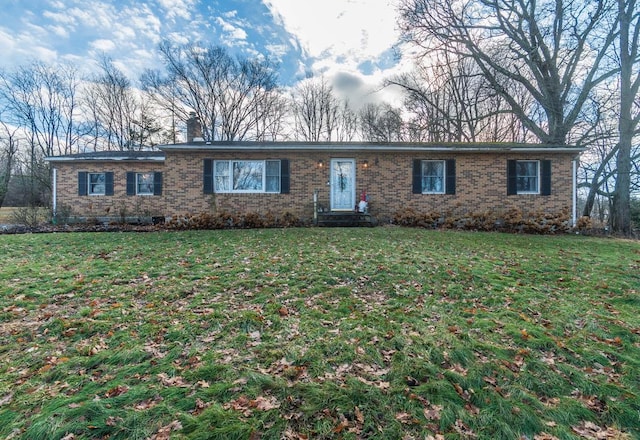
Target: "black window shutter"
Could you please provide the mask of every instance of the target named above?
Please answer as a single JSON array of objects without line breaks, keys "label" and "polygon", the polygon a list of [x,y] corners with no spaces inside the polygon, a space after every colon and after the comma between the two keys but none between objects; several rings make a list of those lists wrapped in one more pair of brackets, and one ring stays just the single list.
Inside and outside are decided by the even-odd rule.
[{"label": "black window shutter", "polygon": [[88,189],[87,172],[78,172],[78,195],[80,196],[84,196],[88,195]]},{"label": "black window shutter", "polygon": [[203,190],[204,194],[213,194],[214,190],[213,185],[213,159],[204,159],[203,164]]},{"label": "black window shutter", "polygon": [[134,172],[127,172],[126,175],[126,193],[128,196],[135,195],[136,193],[136,173]]},{"label": "black window shutter", "polygon": [[158,196],[163,194],[162,193],[162,187],[163,183],[162,172],[155,172],[154,175],[154,195]]},{"label": "black window shutter", "polygon": [[105,195],[108,196],[113,196],[114,194],[114,173],[112,172],[106,172],[105,175]]},{"label": "black window shutter", "polygon": [[451,159],[446,161],[446,184],[445,188],[446,190],[446,194],[452,194],[452,195],[456,193],[456,165],[455,160]]},{"label": "black window shutter", "polygon": [[517,194],[517,160],[507,160],[507,195],[513,195]]},{"label": "black window shutter", "polygon": [[281,178],[280,187],[280,194],[289,194],[290,190],[290,165],[288,159],[280,159],[280,180]]},{"label": "black window shutter", "polygon": [[414,159],[413,162],[412,185],[413,190],[413,194],[422,194],[422,161],[418,159]]},{"label": "black window shutter", "polygon": [[545,196],[551,195],[551,160],[540,160],[541,171],[540,169],[541,182],[540,193]]}]

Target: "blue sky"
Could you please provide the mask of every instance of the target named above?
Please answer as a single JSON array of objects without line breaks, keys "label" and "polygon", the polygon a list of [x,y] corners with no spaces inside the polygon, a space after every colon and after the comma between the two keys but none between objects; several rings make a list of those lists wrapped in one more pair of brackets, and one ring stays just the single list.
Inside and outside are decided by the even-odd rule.
[{"label": "blue sky", "polygon": [[145,68],[159,68],[157,47],[162,40],[167,39],[176,43],[193,42],[211,43],[228,47],[231,52],[239,52],[247,56],[265,55],[279,63],[280,82],[287,87],[310,73],[328,76],[337,88],[371,90],[385,77],[398,71],[402,65],[394,49],[398,38],[393,0],[107,0],[4,0],[0,18],[0,68],[11,69],[37,59],[48,63],[71,62],[84,71],[91,71],[102,53],[108,56],[134,81]]}]

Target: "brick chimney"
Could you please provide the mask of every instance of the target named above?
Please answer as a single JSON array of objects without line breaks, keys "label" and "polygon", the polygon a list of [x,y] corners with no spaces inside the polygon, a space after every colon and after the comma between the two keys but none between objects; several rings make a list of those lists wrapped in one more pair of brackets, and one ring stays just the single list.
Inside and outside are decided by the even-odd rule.
[{"label": "brick chimney", "polygon": [[194,112],[190,112],[189,118],[186,122],[187,126],[187,143],[198,142],[203,142],[204,140],[202,136],[202,129],[201,124],[199,119]]}]

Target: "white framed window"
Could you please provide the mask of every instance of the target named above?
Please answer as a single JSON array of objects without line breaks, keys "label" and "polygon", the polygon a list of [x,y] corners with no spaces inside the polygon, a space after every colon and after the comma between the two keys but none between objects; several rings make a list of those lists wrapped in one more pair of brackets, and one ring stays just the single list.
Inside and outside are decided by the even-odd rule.
[{"label": "white framed window", "polygon": [[421,163],[422,189],[422,193],[427,194],[444,194],[445,192],[446,171],[445,160],[423,160]]},{"label": "white framed window", "polygon": [[540,194],[540,165],[539,167],[540,162],[536,160],[518,160],[516,163],[516,188],[518,194]]},{"label": "white framed window", "polygon": [[136,173],[136,195],[154,195],[154,173]]},{"label": "white framed window", "polygon": [[213,173],[214,191],[222,193],[281,193],[281,165],[280,160],[214,160]]},{"label": "white framed window", "polygon": [[87,195],[106,195],[106,173],[87,173]]}]

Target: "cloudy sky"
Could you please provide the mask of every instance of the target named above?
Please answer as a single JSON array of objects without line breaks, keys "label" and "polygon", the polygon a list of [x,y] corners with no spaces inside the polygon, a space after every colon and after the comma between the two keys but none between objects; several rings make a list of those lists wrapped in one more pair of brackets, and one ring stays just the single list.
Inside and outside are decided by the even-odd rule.
[{"label": "cloudy sky", "polygon": [[108,56],[134,81],[145,68],[159,68],[157,46],[164,39],[179,43],[190,41],[223,45],[246,56],[263,54],[278,62],[280,82],[287,87],[308,74],[323,74],[332,81],[337,89],[370,90],[384,77],[398,70],[401,65],[395,49],[398,38],[394,0],[68,0],[2,0],[3,5],[0,17],[0,68],[11,69],[37,59],[47,63],[70,62],[85,70],[91,70],[103,53]]}]

